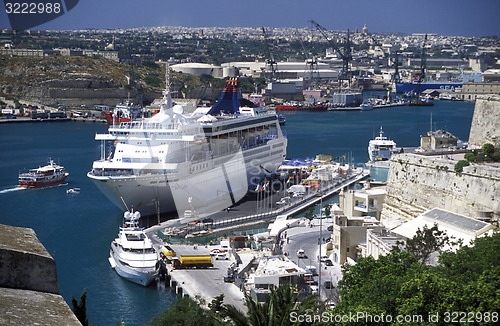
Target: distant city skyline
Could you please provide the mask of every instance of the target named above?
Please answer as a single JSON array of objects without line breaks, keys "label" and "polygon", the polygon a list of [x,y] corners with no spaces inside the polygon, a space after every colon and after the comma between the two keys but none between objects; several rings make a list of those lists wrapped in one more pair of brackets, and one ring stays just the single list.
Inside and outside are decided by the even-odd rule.
[{"label": "distant city skyline", "polygon": [[[500,0],[453,0],[449,1],[437,0],[359,0],[355,1],[337,0],[259,0],[248,1],[194,0],[187,1],[169,0],[81,0],[74,8],[62,16],[31,29],[38,30],[68,30],[93,28],[98,29],[123,29],[147,27],[168,26],[203,27],[266,27],[299,28],[310,27],[309,20],[313,19],[329,30],[361,30],[365,24],[370,32],[379,33],[383,32],[396,33],[433,33],[446,36],[500,36]],[[0,14],[0,28],[11,28],[3,5]]]}]

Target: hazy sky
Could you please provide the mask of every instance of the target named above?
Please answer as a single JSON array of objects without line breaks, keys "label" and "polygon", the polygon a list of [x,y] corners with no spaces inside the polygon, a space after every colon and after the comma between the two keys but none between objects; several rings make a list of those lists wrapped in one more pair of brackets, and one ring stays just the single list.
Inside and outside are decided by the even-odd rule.
[{"label": "hazy sky", "polygon": [[[435,33],[441,35],[485,36],[500,35],[500,0],[342,0],[182,0],[81,0],[74,8],[64,15],[33,29],[123,28],[162,26],[215,27],[310,27],[309,20],[315,20],[327,29],[338,30],[361,29],[365,23],[371,32]],[[3,7],[0,14],[0,28],[11,28]],[[4,0],[4,2],[13,2],[18,0]]]}]

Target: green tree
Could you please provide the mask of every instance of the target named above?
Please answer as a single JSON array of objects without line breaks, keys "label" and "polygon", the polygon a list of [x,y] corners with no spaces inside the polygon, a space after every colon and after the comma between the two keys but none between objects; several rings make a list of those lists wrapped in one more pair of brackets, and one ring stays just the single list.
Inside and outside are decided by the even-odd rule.
[{"label": "green tree", "polygon": [[445,231],[439,230],[437,224],[435,224],[429,229],[425,224],[422,230],[419,227],[414,237],[406,242],[406,248],[410,253],[414,255],[421,264],[427,263],[432,253],[437,252],[441,252],[443,248],[447,245],[452,244],[450,237],[448,237]]},{"label": "green tree", "polygon": [[86,314],[86,300],[87,292],[85,288],[78,302],[77,302],[75,298],[73,296],[71,297],[72,311],[83,326],[88,326],[88,320]]},{"label": "green tree", "polygon": [[469,162],[474,162],[476,159],[475,154],[471,152],[464,154],[465,161],[466,159]]},{"label": "green tree", "polygon": [[236,309],[232,306],[226,306],[226,310],[223,314],[227,324],[239,326],[258,326],[262,325],[271,326],[280,326],[293,325],[290,317],[292,312],[297,312],[298,315],[307,311],[325,311],[324,305],[316,295],[310,296],[299,302],[300,294],[293,286],[281,286],[276,288],[272,288],[270,294],[263,303],[258,302],[252,298],[247,294],[245,294],[245,300],[248,311],[246,314]]},{"label": "green tree", "polygon": [[153,319],[150,323],[151,326],[199,326],[201,320],[204,326],[220,325],[215,317],[209,310],[202,307],[204,304],[204,300],[198,297],[194,299],[187,297],[179,297],[171,307]]},{"label": "green tree", "polygon": [[484,143],[482,147],[482,153],[489,156],[494,153],[495,150],[494,145],[493,145],[489,143]]},{"label": "green tree", "polygon": [[361,257],[354,266],[346,264],[342,267],[343,271],[343,276],[338,286],[341,303],[335,308],[338,312],[345,313],[353,312],[354,313],[361,312],[364,310],[356,310],[360,307],[373,311],[382,312],[388,314],[395,314],[397,305],[396,301],[400,294],[402,285],[427,266],[421,265],[415,257],[407,251],[394,251],[386,256],[382,256],[377,260],[372,257]]},{"label": "green tree", "polygon": [[461,160],[456,163],[454,168],[455,172],[459,173],[463,172],[463,168],[466,166],[468,166],[471,164],[467,161],[465,160]]},{"label": "green tree", "polygon": [[304,217],[310,221],[314,218],[314,207],[311,206],[305,213]]}]

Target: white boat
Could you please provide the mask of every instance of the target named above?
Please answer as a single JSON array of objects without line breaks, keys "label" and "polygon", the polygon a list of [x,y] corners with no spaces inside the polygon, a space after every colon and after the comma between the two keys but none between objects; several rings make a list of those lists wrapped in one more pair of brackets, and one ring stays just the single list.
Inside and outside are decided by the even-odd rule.
[{"label": "white boat", "polygon": [[140,215],[139,211],[131,212],[126,211],[124,215],[125,224],[119,228],[118,237],[112,241],[109,260],[111,267],[122,277],[128,280],[143,286],[148,286],[155,278],[157,274],[156,265],[159,256],[153,246],[152,242],[145,233],[142,228],[138,228],[138,222]]},{"label": "white boat", "polygon": [[80,192],[80,188],[71,188],[67,190],[66,193],[69,194],[79,194]]},{"label": "white boat", "polygon": [[25,188],[37,188],[53,186],[64,184],[69,174],[63,166],[58,165],[50,158],[47,165],[37,168],[31,169],[27,172],[20,173],[18,177],[19,186]]},{"label": "white boat", "polygon": [[[184,113],[183,107],[179,105],[173,106],[169,90],[169,70],[167,65],[167,86],[159,113],[150,118],[110,126],[107,134],[97,134],[95,139],[102,142],[101,159],[93,162],[92,170],[87,174],[107,197],[120,208],[126,209],[125,203],[132,205],[146,215],[177,211],[179,217],[185,210],[197,211],[198,216],[208,215],[233,205],[245,196],[249,189],[254,189],[264,176],[273,172],[279,167],[286,155],[287,140],[282,133],[276,114],[258,110],[252,107],[241,106],[241,94],[238,89],[238,79],[229,79],[217,103],[212,108],[199,108],[189,115]],[[106,148],[106,143],[112,146]]]},{"label": "white boat", "polygon": [[379,135],[373,139],[369,141],[368,151],[370,162],[388,161],[393,153],[399,152],[395,142],[384,135],[382,127],[380,129]]},{"label": "white boat", "polygon": [[368,102],[364,102],[360,105],[360,109],[363,111],[372,110],[374,108],[372,104]]}]

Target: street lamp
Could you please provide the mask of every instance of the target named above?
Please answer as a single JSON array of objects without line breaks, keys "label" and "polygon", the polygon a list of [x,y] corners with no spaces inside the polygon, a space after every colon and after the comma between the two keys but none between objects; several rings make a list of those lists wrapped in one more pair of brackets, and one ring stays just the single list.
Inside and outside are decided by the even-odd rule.
[{"label": "street lamp", "polygon": [[320,211],[319,215],[320,219],[319,238],[319,247],[318,268],[319,272],[318,279],[318,284],[319,282],[318,289],[318,295],[321,300],[321,285],[322,287],[321,278],[322,270],[321,261],[322,253],[321,255],[322,239],[322,194],[320,189],[320,192],[315,195],[319,197],[320,197]]}]

